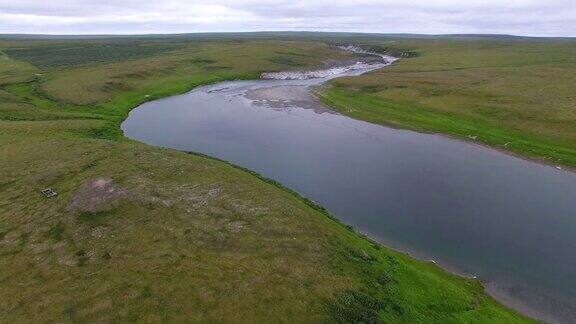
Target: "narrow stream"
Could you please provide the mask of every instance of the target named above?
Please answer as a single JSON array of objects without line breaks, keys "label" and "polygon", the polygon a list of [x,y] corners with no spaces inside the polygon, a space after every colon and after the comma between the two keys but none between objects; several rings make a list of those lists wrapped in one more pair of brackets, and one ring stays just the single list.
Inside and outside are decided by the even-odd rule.
[{"label": "narrow stream", "polygon": [[[452,270],[479,277],[493,294],[508,305],[552,322],[576,322],[576,174],[528,161],[477,145],[440,136],[384,127],[353,119],[333,112],[318,102],[310,93],[310,86],[319,85],[335,75],[323,78],[300,80],[264,80],[224,82],[198,88],[186,94],[148,102],[133,110],[121,127],[127,137],[154,145],[207,154],[253,170],[278,181],[319,203],[343,221],[395,248],[410,252],[422,258],[433,259]],[[356,75],[383,66],[374,65],[343,71],[338,75]]]}]

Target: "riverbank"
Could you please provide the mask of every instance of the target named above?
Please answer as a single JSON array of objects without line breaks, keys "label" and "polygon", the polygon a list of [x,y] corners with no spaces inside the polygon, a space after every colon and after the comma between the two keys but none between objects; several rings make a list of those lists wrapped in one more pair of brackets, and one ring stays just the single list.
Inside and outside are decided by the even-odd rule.
[{"label": "riverbank", "polygon": [[569,315],[563,315],[567,318],[558,317],[545,310],[536,308],[525,300],[513,295],[510,289],[503,289],[491,282],[485,280],[470,272],[465,271],[454,265],[439,259],[435,259],[430,256],[409,248],[401,244],[387,240],[367,231],[359,231],[369,238],[387,247],[387,248],[406,255],[411,258],[430,263],[442,269],[442,270],[457,276],[478,282],[487,294],[506,307],[513,309],[523,315],[537,320],[544,323],[564,323]]},{"label": "riverbank", "polygon": [[272,179],[265,177],[260,174],[227,161],[194,152],[188,152],[190,153],[217,160],[249,173],[265,182],[269,183],[283,190],[292,194],[306,204],[338,223],[342,226],[359,233],[367,240],[383,246],[398,253],[406,255],[407,257],[419,260],[425,263],[429,263],[451,274],[473,281],[478,282],[483,288],[486,293],[500,303],[526,316],[536,319],[545,323],[559,323],[563,321],[547,313],[533,307],[516,297],[511,295],[509,291],[503,291],[494,285],[484,282],[475,275],[466,272],[448,263],[431,259],[430,257],[409,249],[398,244],[382,239],[378,239],[376,235],[352,229],[351,227],[329,213],[325,208],[292,189]]},{"label": "riverbank", "polygon": [[337,223],[346,228],[361,235],[366,240],[382,246],[397,253],[404,255],[409,258],[418,260],[424,263],[427,263],[451,274],[478,283],[487,294],[503,305],[524,315],[546,323],[559,323],[563,321],[541,310],[534,308],[516,297],[511,295],[509,291],[502,290],[491,284],[484,282],[475,275],[466,272],[453,265],[439,260],[435,260],[423,254],[387,240],[380,238],[376,235],[354,229],[329,213],[325,208],[296,191],[275,180],[265,177],[258,173],[240,166],[234,164],[229,161],[223,160],[210,156],[195,152],[187,152],[193,154],[220,161],[252,175],[293,195],[314,209],[320,212]]},{"label": "riverbank", "polygon": [[[431,112],[424,118],[413,117],[426,113],[427,108],[421,107],[404,112],[400,109],[393,108],[398,115],[404,113],[403,117],[399,118],[392,115],[389,110],[383,107],[390,103],[380,98],[372,98],[371,102],[374,103],[380,100],[381,107],[369,110],[363,104],[362,100],[368,100],[372,90],[363,93],[357,89],[347,94],[353,96],[353,100],[346,102],[339,102],[337,98],[339,94],[335,93],[339,80],[329,86],[317,86],[312,93],[325,104],[337,112],[350,115],[355,118],[395,128],[404,128],[426,133],[440,134],[453,138],[500,151],[514,156],[550,166],[560,170],[576,171],[576,150],[567,150],[563,147],[552,144],[553,140],[531,136],[527,139],[529,134],[507,130],[488,123],[476,120],[472,121],[439,112]],[[351,71],[366,69],[375,70],[395,64],[399,64],[399,58],[365,49],[359,46],[351,45],[332,46],[339,50],[365,55],[355,59],[327,62],[323,69],[300,71],[266,72],[261,74],[261,79],[267,80],[302,80],[318,78],[333,78]],[[381,114],[380,118],[373,116],[374,112]],[[438,124],[439,120],[447,119],[442,125]],[[350,101],[357,101],[354,106]],[[343,91],[347,89],[337,89]]]},{"label": "riverbank", "polygon": [[[135,104],[187,90],[200,84],[258,74],[254,67],[286,68],[278,61],[315,65],[311,57],[331,55],[325,48],[281,43],[204,44],[172,52],[177,44],[152,44],[158,52],[151,57],[131,57],[142,44],[112,46],[111,52],[97,40],[97,44],[74,41],[74,64],[67,62],[60,44],[1,43],[2,47],[15,47],[36,66],[20,61],[13,66],[25,66],[2,78],[0,136],[1,182],[0,211],[1,272],[5,281],[0,306],[3,321],[236,321],[278,321],[298,315],[300,321],[387,321],[391,322],[456,321],[527,322],[526,318],[497,304],[476,282],[453,276],[431,265],[394,252],[373,243],[327,217],[298,198],[228,164],[176,151],[147,146],[122,138],[117,126]],[[70,204],[74,201],[89,201],[92,196],[107,198],[97,205]],[[39,192],[48,186],[59,194],[49,200]],[[104,195],[99,188],[113,189],[118,195]],[[99,50],[96,63],[89,61],[95,47]],[[285,54],[280,61],[274,52],[294,53],[299,55]],[[76,67],[78,57],[89,62]]]},{"label": "riverbank", "polygon": [[570,58],[576,47],[573,42],[546,43],[530,42],[519,44],[509,44],[505,42],[491,43],[489,47],[485,42],[470,42],[466,47],[450,41],[421,43],[404,41],[394,45],[411,48],[423,53],[417,57],[405,59],[388,69],[378,71],[356,78],[344,78],[333,81],[330,85],[318,92],[319,97],[336,111],[352,117],[379,124],[430,133],[440,133],[457,138],[487,145],[503,151],[557,167],[573,169],[576,164],[576,130],[573,125],[571,108],[574,103],[574,73],[565,73],[576,68]]}]

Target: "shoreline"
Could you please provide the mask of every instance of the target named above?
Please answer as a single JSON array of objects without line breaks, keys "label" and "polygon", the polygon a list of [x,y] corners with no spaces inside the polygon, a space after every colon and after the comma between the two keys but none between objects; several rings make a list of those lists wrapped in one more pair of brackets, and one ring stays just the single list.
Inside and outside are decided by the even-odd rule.
[{"label": "shoreline", "polygon": [[560,163],[553,163],[543,157],[529,156],[521,153],[508,150],[500,145],[497,146],[486,143],[480,140],[474,140],[467,137],[461,137],[440,132],[429,132],[412,128],[403,127],[390,123],[375,123],[365,120],[355,118],[331,109],[332,107],[325,103],[322,96],[315,89],[310,93],[325,106],[333,112],[354,119],[363,121],[371,124],[394,129],[397,130],[403,130],[410,131],[421,134],[440,136],[452,140],[467,143],[478,147],[482,149],[496,151],[506,155],[520,159],[524,161],[554,168],[557,171],[561,172],[563,171],[572,173],[576,173],[576,166],[573,166]]},{"label": "shoreline", "polygon": [[410,258],[423,262],[429,263],[442,270],[452,275],[478,282],[482,287],[486,295],[504,306],[532,319],[546,323],[558,323],[551,316],[528,305],[524,302],[505,292],[497,290],[494,286],[475,275],[470,274],[447,262],[440,260],[432,259],[424,254],[388,240],[380,238],[375,235],[357,228],[344,222],[320,204],[312,200],[301,193],[273,179],[264,176],[257,172],[222,159],[198,152],[190,151],[182,151],[178,151],[193,155],[199,156],[225,163],[244,172],[246,172],[256,177],[260,180],[275,186],[293,195],[304,202],[305,204],[318,211],[333,221],[366,239],[394,252],[403,254]]},{"label": "shoreline", "polygon": [[320,92],[313,88],[320,88],[325,85],[320,85],[316,87],[311,87],[312,91],[310,93],[321,103],[333,112],[350,118],[366,122],[371,124],[398,130],[403,130],[410,131],[421,134],[440,136],[452,140],[467,143],[478,147],[482,149],[496,151],[506,155],[520,159],[526,162],[534,163],[545,166],[551,167],[560,172],[565,171],[565,172],[576,173],[576,166],[573,166],[560,163],[553,163],[543,157],[525,155],[519,152],[508,150],[500,145],[497,146],[486,143],[480,140],[476,140],[466,137],[461,137],[440,132],[430,132],[413,128],[403,127],[390,123],[375,123],[365,120],[355,118],[332,109],[330,105],[326,103]]},{"label": "shoreline", "polygon": [[[410,130],[419,133],[437,135],[447,138],[473,144],[498,151],[505,154],[519,158],[526,161],[549,166],[561,171],[566,171],[576,173],[576,165],[570,165],[559,162],[555,163],[543,156],[532,156],[518,152],[508,150],[505,145],[492,145],[476,138],[471,135],[465,137],[461,137],[440,132],[429,132],[415,128],[403,127],[389,123],[373,123],[369,121],[363,120],[372,124],[379,125],[396,129]],[[370,55],[379,57],[384,61],[383,66],[367,72],[366,73],[390,66],[400,60],[401,58],[385,54],[378,53],[363,49],[357,46],[349,44],[350,45],[343,45],[335,46],[336,49],[353,52],[359,54]],[[310,88],[310,93],[314,96],[325,106],[335,112],[355,119],[357,119],[341,113],[330,108],[332,108],[315,89],[326,85],[324,83]],[[338,78],[338,76],[334,76],[330,79]]]},{"label": "shoreline", "polygon": [[480,277],[467,272],[456,266],[440,259],[436,260],[425,254],[384,238],[380,238],[371,233],[354,228],[355,231],[365,236],[383,246],[396,252],[404,254],[411,258],[424,262],[430,263],[444,271],[457,276],[476,281],[482,286],[484,291],[487,295],[506,307],[514,310],[521,314],[536,320],[546,323],[561,323],[552,316],[529,305],[525,302],[512,295],[503,289],[499,289],[493,284],[484,280]]}]

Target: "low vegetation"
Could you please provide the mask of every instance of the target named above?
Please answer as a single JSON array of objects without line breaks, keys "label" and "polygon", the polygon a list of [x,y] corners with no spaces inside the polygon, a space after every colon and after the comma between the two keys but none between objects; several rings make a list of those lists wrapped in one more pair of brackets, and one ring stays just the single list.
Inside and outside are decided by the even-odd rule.
[{"label": "low vegetation", "polygon": [[[129,51],[117,38],[109,41],[112,47],[131,54],[90,53],[108,44],[103,39],[93,40],[39,40],[13,39],[0,41],[0,223],[0,322],[163,322],[167,321],[222,322],[397,322],[416,323],[485,322],[518,323],[530,320],[504,307],[485,294],[480,282],[451,275],[430,263],[416,260],[373,242],[333,219],[320,207],[276,183],[221,161],[200,155],[149,146],[123,138],[118,126],[131,108],[145,101],[185,91],[198,85],[227,79],[256,78],[261,71],[320,65],[324,59],[346,58],[348,54],[333,51],[322,43],[287,40],[197,41],[167,38],[165,46],[155,37],[149,46],[142,38]],[[50,187],[59,195],[46,199],[39,190]],[[158,47],[163,50],[139,51],[144,46]]]}]

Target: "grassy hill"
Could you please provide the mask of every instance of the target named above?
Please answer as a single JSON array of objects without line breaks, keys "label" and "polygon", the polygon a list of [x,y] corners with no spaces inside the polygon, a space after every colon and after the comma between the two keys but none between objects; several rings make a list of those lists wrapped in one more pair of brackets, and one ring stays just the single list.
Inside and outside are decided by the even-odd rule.
[{"label": "grassy hill", "polygon": [[[219,322],[288,322],[523,323],[531,320],[505,308],[488,296],[477,281],[454,276],[427,262],[419,261],[375,243],[332,218],[322,208],[271,181],[221,161],[202,156],[144,145],[124,138],[118,127],[131,108],[145,101],[185,91],[202,84],[231,79],[255,78],[263,71],[316,66],[328,58],[345,58],[348,54],[331,51],[324,43],[290,40],[223,40],[140,37],[105,39],[41,39],[11,38],[0,41],[0,289],[0,322],[164,322],[168,321]],[[39,190],[50,187],[59,195],[46,199]]]}]

